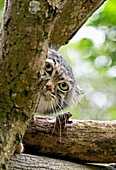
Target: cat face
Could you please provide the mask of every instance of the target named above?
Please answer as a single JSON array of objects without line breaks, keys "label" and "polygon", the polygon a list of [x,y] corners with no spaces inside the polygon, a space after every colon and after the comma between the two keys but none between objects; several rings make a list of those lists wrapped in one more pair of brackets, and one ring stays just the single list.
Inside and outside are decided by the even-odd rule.
[{"label": "cat face", "polygon": [[37,111],[44,114],[47,114],[59,111],[60,110],[71,104],[75,95],[77,88],[75,85],[75,82],[73,73],[71,68],[68,64],[57,52],[53,50],[49,50],[47,56],[45,63],[44,69],[44,73],[43,80],[46,79],[47,79],[47,81],[42,90],[38,107]]}]

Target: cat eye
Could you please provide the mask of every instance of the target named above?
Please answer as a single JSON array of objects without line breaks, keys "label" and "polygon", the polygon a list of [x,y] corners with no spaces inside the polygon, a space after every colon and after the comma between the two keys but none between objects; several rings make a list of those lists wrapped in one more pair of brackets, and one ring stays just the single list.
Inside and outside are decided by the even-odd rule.
[{"label": "cat eye", "polygon": [[69,87],[67,83],[63,82],[62,82],[60,83],[59,84],[59,88],[63,91],[68,91],[69,89]]},{"label": "cat eye", "polygon": [[44,68],[46,72],[49,72],[47,73],[51,74],[53,70],[53,67],[50,63],[46,62],[45,64],[45,68]]}]

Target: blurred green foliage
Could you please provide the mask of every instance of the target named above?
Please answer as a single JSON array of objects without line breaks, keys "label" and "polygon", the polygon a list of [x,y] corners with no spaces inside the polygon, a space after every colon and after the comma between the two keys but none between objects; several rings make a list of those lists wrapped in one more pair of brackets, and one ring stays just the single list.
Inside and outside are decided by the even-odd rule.
[{"label": "blurred green foliage", "polygon": [[[86,23],[69,43],[69,44],[60,48],[59,52],[65,57],[72,67],[75,73],[75,76],[79,85],[83,88],[85,92],[85,96],[79,102],[77,106],[77,104],[72,108],[70,109],[73,114],[73,117],[79,119],[88,119],[109,120],[116,119],[116,0],[107,0],[105,4],[92,15]],[[0,23],[2,19],[3,6],[4,0],[0,0]]]},{"label": "blurred green foliage", "polygon": [[0,0],[0,24],[2,20],[2,14],[3,10],[4,0]]},{"label": "blurred green foliage", "polygon": [[65,46],[60,48],[59,52],[66,57],[68,61],[72,66],[75,73],[77,79],[77,83],[83,88],[85,92],[85,96],[71,111],[73,112],[74,118],[81,119],[88,119],[109,120],[116,119],[116,0],[107,0],[107,2],[91,16],[85,25],[80,29],[80,33],[78,32],[75,36],[69,43],[69,44]]}]

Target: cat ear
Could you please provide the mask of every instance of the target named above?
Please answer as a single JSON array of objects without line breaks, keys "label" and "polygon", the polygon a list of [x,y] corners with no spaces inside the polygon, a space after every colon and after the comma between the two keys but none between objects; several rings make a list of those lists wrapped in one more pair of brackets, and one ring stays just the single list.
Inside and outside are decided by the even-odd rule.
[{"label": "cat ear", "polygon": [[79,87],[81,86],[77,85],[76,86],[76,92],[77,96],[82,95],[84,96],[85,94],[84,90]]}]

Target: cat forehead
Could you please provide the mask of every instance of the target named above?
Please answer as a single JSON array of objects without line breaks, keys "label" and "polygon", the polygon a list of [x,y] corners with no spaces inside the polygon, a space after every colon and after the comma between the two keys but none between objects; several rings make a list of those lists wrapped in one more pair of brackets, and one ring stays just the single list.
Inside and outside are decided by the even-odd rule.
[{"label": "cat forehead", "polygon": [[52,65],[54,63],[56,66],[58,70],[58,71],[62,69],[63,71],[64,69],[64,75],[70,76],[73,80],[74,78],[74,77],[72,69],[65,59],[54,50],[50,49],[49,48],[46,61],[51,63]]},{"label": "cat forehead", "polygon": [[53,59],[47,58],[46,61],[47,62],[52,64],[53,66],[54,62]]}]

